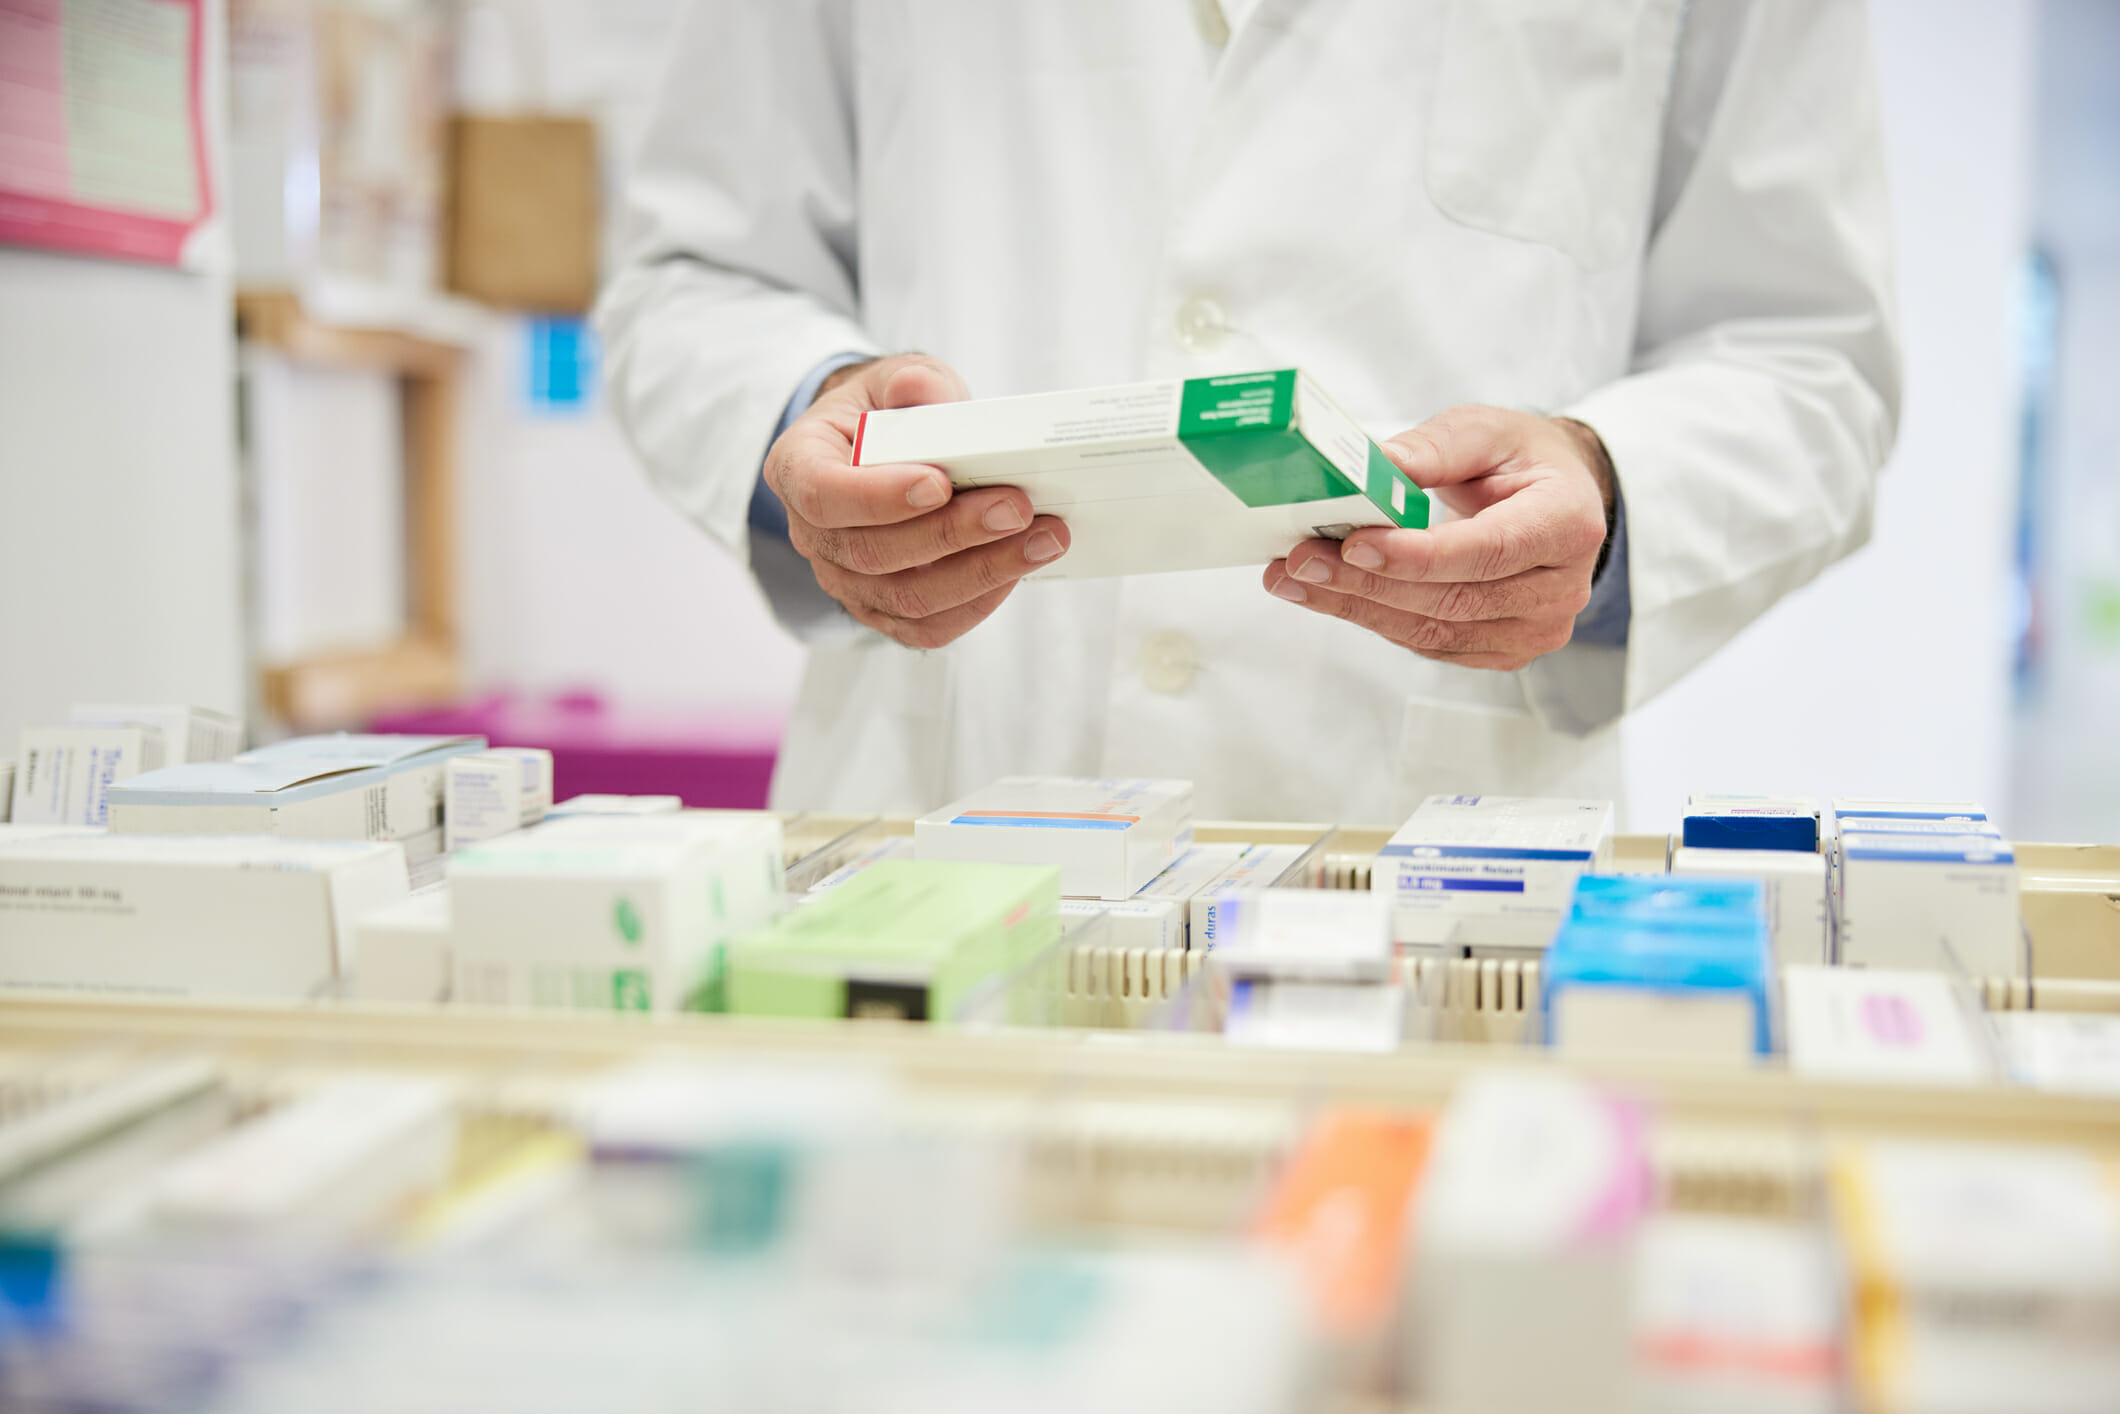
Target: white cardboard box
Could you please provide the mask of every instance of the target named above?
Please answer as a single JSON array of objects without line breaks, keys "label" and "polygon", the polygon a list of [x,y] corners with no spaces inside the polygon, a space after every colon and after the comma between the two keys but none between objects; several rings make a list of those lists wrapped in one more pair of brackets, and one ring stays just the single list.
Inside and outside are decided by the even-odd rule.
[{"label": "white cardboard box", "polygon": [[472,847],[456,858],[451,873],[455,965],[454,1000],[479,1004],[606,1010],[677,1011],[699,992],[719,988],[725,944],[763,924],[780,907],[783,882],[781,822],[765,812],[689,811],[653,816],[587,816],[558,820]]},{"label": "white cardboard box", "polygon": [[2026,948],[2019,910],[2019,881],[2013,850],[1996,835],[1850,834],[1839,836],[1840,875],[1838,925],[1839,960],[1844,966],[1949,969],[1952,956],[1972,976],[2018,977],[2027,974]]},{"label": "white cardboard box", "polygon": [[1189,948],[1208,951],[1219,947],[1222,937],[1221,917],[1223,896],[1232,892],[1292,887],[1301,882],[1289,876],[1310,852],[1308,845],[1248,845],[1241,856],[1192,895],[1189,907]]},{"label": "white cardboard box", "polygon": [[127,704],[74,704],[70,710],[70,723],[76,727],[105,727],[148,726],[160,732],[164,750],[162,765],[229,760],[242,750],[243,720],[210,709],[180,704],[131,705]]},{"label": "white cardboard box", "polygon": [[164,746],[159,732],[150,727],[106,727],[27,728],[21,733],[10,820],[22,824],[62,824],[106,826],[111,787],[161,766]]},{"label": "white cardboard box", "polygon": [[1612,858],[1613,808],[1610,801],[1438,795],[1427,798],[1378,855],[1371,887],[1390,892],[1394,900],[1394,938],[1399,943],[1424,947],[1497,949],[1540,954],[1552,942],[1580,874],[1603,869]]},{"label": "white cardboard box", "polygon": [[380,909],[361,915],[355,926],[353,995],[360,1000],[408,1003],[432,1003],[448,1000],[453,972],[452,913],[448,887],[439,885],[418,890]]},{"label": "white cardboard box", "polygon": [[1224,1034],[1230,1045],[1258,1048],[1386,1053],[1399,1049],[1403,1036],[1406,991],[1391,982],[1321,982],[1268,978],[1240,978],[1233,984]]},{"label": "white cardboard box", "polygon": [[1160,900],[1175,903],[1178,907],[1179,946],[1190,948],[1191,902],[1202,890],[1211,886],[1239,861],[1251,846],[1237,843],[1217,843],[1191,845],[1135,895],[1139,901]]},{"label": "white cardboard box", "polygon": [[308,997],[329,990],[350,969],[354,919],[406,894],[403,850],[394,844],[294,841],[255,837],[147,837],[101,834],[33,839],[0,845],[0,985],[207,996]]},{"label": "white cardboard box", "polygon": [[529,748],[501,748],[447,758],[443,816],[446,849],[451,853],[468,845],[538,823],[551,809],[552,757],[548,750]]},{"label": "white cardboard box", "polygon": [[942,467],[957,488],[1002,485],[1022,488],[1037,513],[1058,515],[1071,529],[1071,549],[1032,578],[1077,578],[1267,563],[1315,535],[1343,536],[1357,526],[1427,526],[1428,499],[1306,374],[1283,369],[867,412],[856,434],[854,464],[919,463]]},{"label": "white cardboard box", "polygon": [[1415,1283],[1406,1346],[1426,1409],[1618,1414],[1632,1408],[1635,1239],[1654,1206],[1649,1121],[1636,1104],[1560,1074],[1479,1073],[1461,1081],[1435,1132],[1409,1238],[1414,1245]]},{"label": "white cardboard box", "polygon": [[382,830],[368,837],[398,840],[406,845],[408,858],[415,863],[443,852],[442,818],[447,761],[452,757],[485,750],[485,738],[473,735],[439,736],[340,733],[287,739],[240,754],[236,761],[261,763],[332,762],[370,766],[383,772],[387,780]]},{"label": "white cardboard box", "polygon": [[153,1188],[152,1215],[160,1226],[185,1230],[246,1231],[315,1239],[368,1230],[391,1218],[415,1194],[437,1186],[448,1176],[457,1138],[456,1103],[449,1086],[434,1079],[385,1075],[349,1075],[336,1078],[199,1148],[159,1176]]},{"label": "white cardboard box", "polygon": [[1779,964],[1823,964],[1828,962],[1827,871],[1823,855],[1789,850],[1698,849],[1681,847],[1672,854],[1671,874],[1754,879],[1763,885],[1769,927]]},{"label": "white cardboard box", "polygon": [[449,758],[477,750],[483,743],[478,737],[407,737],[342,735],[293,739],[245,753],[234,760],[172,767],[136,778],[112,793],[112,831],[137,834],[263,833],[298,839],[368,839],[400,842],[410,866],[416,869],[443,854],[442,809],[445,773]]},{"label": "white cardboard box", "polygon": [[1254,887],[1218,895],[1214,932],[1208,942],[1217,966],[1232,974],[1312,982],[1384,982],[1394,967],[1390,901],[1372,891]]},{"label": "white cardboard box", "polygon": [[1155,879],[1192,841],[1192,786],[1190,781],[1035,777],[1008,777],[915,821],[916,858],[927,860],[1006,863],[1060,867],[1063,896],[1126,901]]},{"label": "white cardboard box", "polygon": [[1790,1070],[1801,1075],[1892,1084],[1972,1084],[1994,1079],[1994,1056],[1978,1028],[1983,1024],[1949,978],[1938,972],[1858,969],[1805,965],[1783,969],[1784,1021]]},{"label": "white cardboard box", "polygon": [[2008,1070],[2015,1080],[2034,1089],[2098,1095],[2120,1100],[2120,1015],[2109,1014],[2028,1011],[1995,1013],[1990,1019],[1999,1033]]},{"label": "white cardboard box", "polygon": [[1077,920],[1101,919],[1104,925],[1095,940],[1097,944],[1123,950],[1181,950],[1186,946],[1185,905],[1173,899],[1137,898],[1125,901],[1063,899],[1058,906],[1065,933]]}]

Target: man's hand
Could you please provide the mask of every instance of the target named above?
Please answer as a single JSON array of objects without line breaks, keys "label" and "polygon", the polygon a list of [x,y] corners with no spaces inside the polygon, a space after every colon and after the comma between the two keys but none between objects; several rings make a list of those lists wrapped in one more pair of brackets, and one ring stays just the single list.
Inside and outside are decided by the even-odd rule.
[{"label": "man's hand", "polygon": [[1600,562],[1617,493],[1609,460],[1598,434],[1584,424],[1485,406],[1455,407],[1381,445],[1399,468],[1464,518],[1425,529],[1362,529],[1342,541],[1308,540],[1265,570],[1265,587],[1283,599],[1360,625],[1427,658],[1478,668],[1513,671],[1567,644]]},{"label": "man's hand", "polygon": [[1000,605],[1021,577],[1067,551],[1070,533],[1056,517],[1033,517],[1027,495],[1015,488],[983,488],[954,495],[946,475],[930,465],[852,466],[852,450],[859,417],[865,411],[964,400],[968,387],[951,368],[924,355],[901,355],[850,366],[828,377],[810,408],[776,441],[766,457],[764,479],[787,508],[791,543],[812,565],[820,586],[864,625],[916,649],[942,648],[976,626]]}]

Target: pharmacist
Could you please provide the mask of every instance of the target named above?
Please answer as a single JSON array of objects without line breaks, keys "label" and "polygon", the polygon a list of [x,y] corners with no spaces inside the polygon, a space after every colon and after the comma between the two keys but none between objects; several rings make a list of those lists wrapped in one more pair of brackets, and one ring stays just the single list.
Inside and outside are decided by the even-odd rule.
[{"label": "pharmacist", "polygon": [[[917,812],[1008,773],[1191,777],[1202,815],[1394,824],[1433,791],[1613,796],[1621,780],[1617,722],[1868,535],[1876,474],[1894,438],[1900,382],[1885,186],[1866,15],[1852,0],[698,0],[683,24],[627,199],[625,256],[600,308],[613,402],[656,482],[712,537],[741,556],[811,655],[774,790],[782,806]],[[933,468],[850,468],[850,436],[861,409],[1292,365],[1306,368],[1460,518],[1429,530],[1372,530],[1303,545],[1266,568],[1018,584],[1068,545],[1067,530],[1003,488],[954,495]]]}]

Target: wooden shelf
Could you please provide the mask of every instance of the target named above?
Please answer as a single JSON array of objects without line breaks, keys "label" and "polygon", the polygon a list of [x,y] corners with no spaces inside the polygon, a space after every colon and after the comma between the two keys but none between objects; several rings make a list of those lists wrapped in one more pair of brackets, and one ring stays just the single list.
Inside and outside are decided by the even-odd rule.
[{"label": "wooden shelf", "polygon": [[374,649],[264,666],[262,695],[266,709],[296,731],[359,727],[382,709],[434,705],[455,699],[462,687],[458,637],[455,537],[456,441],[464,347],[423,333],[325,323],[310,316],[293,290],[251,290],[236,295],[236,318],[240,338],[316,366],[384,372],[400,380],[405,488],[408,627],[403,639]]}]

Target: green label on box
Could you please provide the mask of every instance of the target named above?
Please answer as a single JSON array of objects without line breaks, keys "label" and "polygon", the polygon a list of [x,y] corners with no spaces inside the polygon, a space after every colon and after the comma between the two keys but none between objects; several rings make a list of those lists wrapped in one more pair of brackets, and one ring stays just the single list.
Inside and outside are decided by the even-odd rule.
[{"label": "green label on box", "polygon": [[611,975],[612,994],[611,1003],[614,1010],[644,1012],[651,1009],[651,991],[647,973],[637,970],[615,970]]},{"label": "green label on box", "polygon": [[1298,370],[1283,369],[1185,380],[1182,390],[1177,436],[1206,469],[1248,507],[1281,506],[1362,494],[1399,527],[1424,528],[1428,521],[1427,497],[1395,468],[1371,442],[1362,485],[1353,484],[1297,427],[1295,404]]}]

